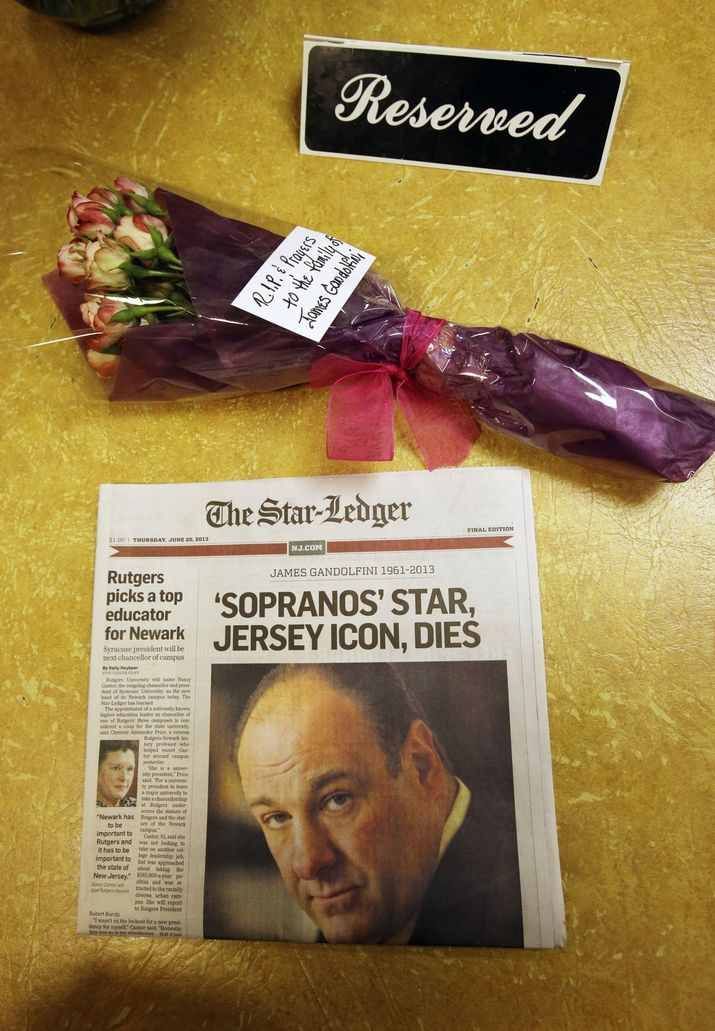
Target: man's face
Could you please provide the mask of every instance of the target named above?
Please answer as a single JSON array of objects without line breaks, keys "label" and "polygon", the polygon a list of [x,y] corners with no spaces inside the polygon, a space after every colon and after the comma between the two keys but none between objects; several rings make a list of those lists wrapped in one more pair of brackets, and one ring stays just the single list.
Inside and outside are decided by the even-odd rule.
[{"label": "man's face", "polygon": [[132,750],[117,750],[106,753],[99,767],[98,782],[98,796],[106,805],[117,805],[126,795],[133,781],[135,766],[135,757]]},{"label": "man's face", "polygon": [[396,777],[392,775],[372,724],[357,702],[334,688],[319,672],[303,671],[270,689],[258,702],[243,732],[238,757],[243,790],[289,891],[320,929],[327,941],[335,943],[377,943],[398,934],[418,910],[437,861],[438,844],[429,814],[429,791],[421,784],[418,770],[407,760]]}]

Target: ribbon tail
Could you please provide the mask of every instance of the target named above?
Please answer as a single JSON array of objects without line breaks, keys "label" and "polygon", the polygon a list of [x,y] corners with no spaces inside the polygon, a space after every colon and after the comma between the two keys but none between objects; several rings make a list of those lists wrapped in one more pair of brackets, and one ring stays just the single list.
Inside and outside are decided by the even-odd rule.
[{"label": "ribbon tail", "polygon": [[332,459],[355,461],[390,461],[394,455],[394,395],[390,376],[384,371],[369,371],[343,377],[331,387],[327,417],[327,456]]},{"label": "ribbon tail", "polygon": [[417,448],[428,470],[459,465],[466,459],[473,444],[480,435],[480,428],[466,405],[461,401],[449,399],[427,391],[410,380],[401,385],[398,391],[398,403],[401,407],[414,437]]}]

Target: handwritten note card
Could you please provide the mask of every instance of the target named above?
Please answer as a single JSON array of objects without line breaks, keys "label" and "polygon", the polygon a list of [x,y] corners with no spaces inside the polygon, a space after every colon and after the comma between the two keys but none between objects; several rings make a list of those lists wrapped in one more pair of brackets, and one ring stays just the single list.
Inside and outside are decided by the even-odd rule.
[{"label": "handwritten note card", "polygon": [[374,261],[374,256],[331,235],[297,226],[281,243],[239,293],[232,303],[236,307],[316,342],[320,342],[344,305]]}]

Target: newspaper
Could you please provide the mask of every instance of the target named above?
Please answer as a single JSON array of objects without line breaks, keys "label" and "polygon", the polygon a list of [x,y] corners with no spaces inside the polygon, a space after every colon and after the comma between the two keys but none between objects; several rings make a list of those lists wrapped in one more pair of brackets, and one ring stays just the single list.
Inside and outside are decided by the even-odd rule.
[{"label": "newspaper", "polygon": [[289,940],[302,942],[549,947],[564,945],[565,933],[552,780],[534,532],[529,477],[522,469],[505,468],[171,485],[105,485],[100,488],[97,538],[78,929],[81,933]]}]

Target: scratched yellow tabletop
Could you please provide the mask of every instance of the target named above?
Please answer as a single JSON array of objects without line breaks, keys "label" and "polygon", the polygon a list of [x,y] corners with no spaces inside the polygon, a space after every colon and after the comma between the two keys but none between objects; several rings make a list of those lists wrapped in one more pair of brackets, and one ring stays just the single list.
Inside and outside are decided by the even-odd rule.
[{"label": "scratched yellow tabletop", "polygon": [[[142,174],[216,201],[327,229],[376,254],[406,304],[465,323],[500,324],[578,342],[699,393],[714,396],[711,81],[713,23],[707,3],[684,9],[679,0],[454,2],[285,3],[274,0],[164,0],[140,17],[104,34],[75,31],[5,0],[0,31],[2,254],[0,282],[2,392],[1,749],[0,1025],[4,1028],[409,1029],[700,1029],[713,1013],[711,867],[706,804],[712,781],[714,465],[678,486],[606,478],[485,431],[468,465],[523,465],[531,471],[534,491],[557,810],[569,939],[565,950],[550,952],[301,946],[236,942],[77,937],[75,933],[97,484],[102,482],[216,480],[358,471],[324,458],[325,395],[303,388],[211,404],[113,407],[93,397],[90,371],[72,345],[26,346],[49,337],[53,314],[35,279],[65,237],[62,206],[50,215],[52,199],[74,186],[59,153],[67,150],[119,172]],[[300,156],[297,147],[302,34],[630,59],[633,66],[603,185],[596,187],[452,171]],[[421,467],[403,424],[392,469]]]}]

